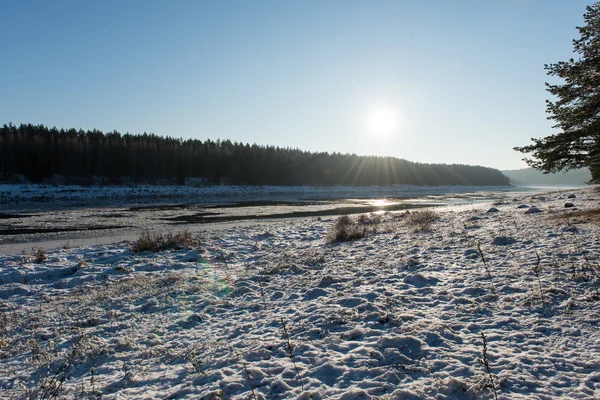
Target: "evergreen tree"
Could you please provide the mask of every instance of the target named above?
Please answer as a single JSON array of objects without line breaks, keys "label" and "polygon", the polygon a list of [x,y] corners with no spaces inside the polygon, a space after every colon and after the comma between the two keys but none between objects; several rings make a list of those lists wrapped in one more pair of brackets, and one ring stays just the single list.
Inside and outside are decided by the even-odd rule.
[{"label": "evergreen tree", "polygon": [[600,183],[600,1],[588,7],[584,15],[585,25],[577,28],[581,38],[573,40],[574,50],[578,58],[551,64],[545,66],[548,75],[563,79],[565,83],[557,85],[546,83],[547,91],[558,99],[554,101],[547,100],[547,112],[552,115],[548,118],[557,122],[554,128],[558,128],[562,132],[539,139],[532,138],[534,144],[522,147],[515,147],[515,150],[525,153],[531,153],[532,159],[524,159],[529,165],[546,173],[588,167],[592,175],[592,183]]},{"label": "evergreen tree", "polygon": [[389,157],[373,157],[334,153],[314,153],[294,149],[236,143],[229,140],[204,141],[193,139],[185,140],[145,133],[141,135],[121,134],[115,131],[105,134],[99,130],[50,129],[42,125],[22,124],[18,127],[11,124],[0,127],[0,181],[16,174],[36,182],[61,174],[67,183],[90,184],[95,181],[103,184],[144,183],[184,183],[186,178],[201,178],[208,183],[220,183],[260,185],[382,185],[405,184],[448,185],[507,185],[509,180],[499,171],[489,168],[459,165],[421,164]]}]

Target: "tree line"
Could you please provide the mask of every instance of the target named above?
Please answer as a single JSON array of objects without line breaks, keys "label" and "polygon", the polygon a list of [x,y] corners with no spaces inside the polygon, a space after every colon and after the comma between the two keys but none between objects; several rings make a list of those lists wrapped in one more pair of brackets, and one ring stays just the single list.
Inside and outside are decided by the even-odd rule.
[{"label": "tree line", "polygon": [[227,140],[186,140],[149,134],[122,134],[116,131],[106,133],[96,130],[57,129],[41,125],[23,124],[16,126],[11,123],[0,128],[0,178],[6,179],[17,174],[24,175],[30,182],[39,182],[59,174],[71,181],[82,180],[90,183],[95,180],[105,184],[146,183],[184,183],[186,178],[203,178],[205,182],[254,185],[380,185],[403,184],[432,185],[506,185],[510,182],[499,170],[477,166],[416,163],[391,157],[360,156],[347,154],[303,151],[296,149],[238,143]]}]

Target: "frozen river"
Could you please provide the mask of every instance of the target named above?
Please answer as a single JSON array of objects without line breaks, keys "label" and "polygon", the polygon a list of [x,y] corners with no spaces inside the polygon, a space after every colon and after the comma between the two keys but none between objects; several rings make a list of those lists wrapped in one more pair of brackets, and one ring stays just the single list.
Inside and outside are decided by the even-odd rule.
[{"label": "frozen river", "polygon": [[255,187],[233,186],[198,188],[172,186],[102,187],[83,188],[66,186],[58,187],[38,185],[1,185],[0,190],[0,254],[28,253],[37,248],[51,249],[59,247],[75,247],[136,239],[144,229],[160,232],[186,230],[192,232],[214,231],[235,226],[268,224],[274,220],[305,218],[331,218],[336,215],[378,212],[403,212],[408,209],[510,200],[514,193],[547,191],[549,187],[537,188],[512,186],[492,187],[449,186],[441,187],[415,186],[404,185],[385,187]]}]

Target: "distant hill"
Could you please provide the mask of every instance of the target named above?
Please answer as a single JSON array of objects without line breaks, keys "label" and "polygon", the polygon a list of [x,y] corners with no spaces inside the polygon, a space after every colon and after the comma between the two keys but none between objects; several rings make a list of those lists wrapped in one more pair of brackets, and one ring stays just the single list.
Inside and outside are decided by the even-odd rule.
[{"label": "distant hill", "polygon": [[526,169],[512,170],[505,170],[501,172],[510,179],[511,184],[536,185],[552,185],[557,184],[570,185],[581,185],[586,183],[591,179],[591,175],[588,169],[586,168],[551,174],[545,174],[542,172],[532,168],[524,168]]}]

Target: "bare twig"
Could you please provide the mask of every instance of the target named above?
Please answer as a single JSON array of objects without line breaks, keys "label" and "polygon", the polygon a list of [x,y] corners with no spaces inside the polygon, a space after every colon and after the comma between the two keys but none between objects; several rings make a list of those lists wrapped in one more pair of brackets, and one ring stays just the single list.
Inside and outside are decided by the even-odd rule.
[{"label": "bare twig", "polygon": [[492,276],[486,259],[482,249],[481,247],[481,243],[479,241],[477,244],[477,248],[479,253],[485,269],[489,280],[490,282],[492,292],[494,295],[496,299],[495,298],[497,304],[498,301],[498,294],[497,294],[495,286],[494,287]]},{"label": "bare twig", "polygon": [[296,363],[294,358],[293,349],[291,342],[283,317],[281,317],[281,323],[283,328],[285,339],[286,337],[288,355],[294,366],[295,370],[297,374],[297,378],[301,385],[302,392],[304,392],[303,381],[300,376],[300,374]]},{"label": "bare twig", "polygon": [[539,287],[540,296],[542,304],[545,308],[545,303],[543,294],[543,290],[539,274],[540,271],[541,259],[538,252],[536,252],[537,262],[535,266],[534,265],[533,270],[537,278],[538,283]]},{"label": "bare twig", "polygon": [[243,367],[246,375],[247,381],[250,387],[253,399],[256,400],[257,400],[257,398],[254,390],[254,386],[251,381],[250,374],[248,370],[245,362],[242,362]]}]

